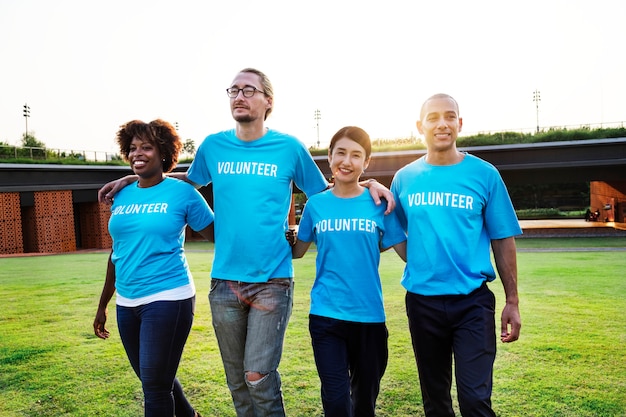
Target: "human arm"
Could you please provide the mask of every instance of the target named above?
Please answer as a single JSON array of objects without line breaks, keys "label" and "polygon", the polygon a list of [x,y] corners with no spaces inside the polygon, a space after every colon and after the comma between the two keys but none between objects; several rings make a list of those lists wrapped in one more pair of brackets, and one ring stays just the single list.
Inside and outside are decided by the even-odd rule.
[{"label": "human arm", "polygon": [[138,175],[128,175],[126,176],[106,183],[103,187],[99,189],[98,194],[98,201],[102,203],[112,204],[114,195],[121,190],[121,189],[135,181],[137,181],[139,177]]},{"label": "human arm", "polygon": [[93,326],[95,335],[102,339],[107,339],[110,335],[105,326],[107,319],[108,310],[107,306],[115,291],[115,284],[116,278],[115,271],[115,267],[111,260],[111,255],[109,255],[105,280],[105,283],[101,294],[99,303]]},{"label": "human arm", "polygon": [[399,255],[401,259],[405,262],[407,261],[407,242],[406,240],[393,246],[395,252]]},{"label": "human arm", "polygon": [[500,239],[491,240],[491,244],[498,273],[503,285],[506,299],[504,308],[501,315],[501,341],[505,343],[513,342],[519,339],[521,324],[521,319],[519,309],[519,301],[517,285],[517,272],[516,247],[514,237]]},{"label": "human arm", "polygon": [[382,223],[383,221],[384,231],[380,240],[380,244],[381,252],[385,251],[393,247],[395,251],[405,263],[407,260],[407,237],[406,230],[402,227],[398,215],[401,210],[400,205],[394,212],[383,216]]},{"label": "human arm", "polygon": [[[112,204],[114,196],[123,188],[139,179],[139,175],[129,175],[106,183],[98,192],[98,201],[102,203]],[[186,172],[171,172],[166,175],[190,183],[196,188],[200,186],[187,178]]]},{"label": "human arm", "polygon": [[296,259],[297,258],[302,258],[310,246],[312,242],[305,242],[297,238],[297,229],[290,228],[285,232],[285,236],[287,240],[292,248],[292,258]]},{"label": "human arm", "polygon": [[194,189],[192,184],[179,184],[179,187],[186,192],[181,194],[182,200],[186,202],[187,208],[186,218],[187,226],[195,232],[200,234],[206,241],[212,241],[214,238],[212,225],[214,224],[214,214],[207,201],[203,195],[198,190]]},{"label": "human arm", "polygon": [[[406,262],[406,241],[399,243],[392,246],[397,254],[398,254],[403,261]],[[386,251],[391,248],[389,247],[385,248],[380,248],[381,253]]]},{"label": "human arm", "polygon": [[362,186],[368,188],[370,194],[376,205],[381,205],[381,199],[385,199],[387,202],[387,206],[386,210],[384,214],[387,215],[393,211],[395,207],[395,200],[392,192],[385,186],[374,179],[369,179],[358,183]]},{"label": "human arm", "polygon": [[203,229],[197,232],[207,240],[212,240],[211,227],[212,222],[211,224],[206,227]]},{"label": "human arm", "polygon": [[311,242],[305,242],[301,240],[297,239],[295,243],[292,247],[292,258],[296,259],[297,258],[302,258],[307,251],[311,244]]}]

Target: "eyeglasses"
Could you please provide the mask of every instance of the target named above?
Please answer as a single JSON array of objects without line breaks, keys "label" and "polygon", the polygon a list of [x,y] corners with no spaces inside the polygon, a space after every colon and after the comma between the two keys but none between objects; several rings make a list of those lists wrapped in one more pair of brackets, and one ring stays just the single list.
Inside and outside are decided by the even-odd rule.
[{"label": "eyeglasses", "polygon": [[230,87],[232,88],[226,88],[227,95],[231,98],[236,98],[239,94],[240,91],[243,92],[243,96],[247,98],[249,98],[253,97],[256,92],[261,92],[259,93],[265,94],[266,93],[252,86],[247,86],[243,88]]}]

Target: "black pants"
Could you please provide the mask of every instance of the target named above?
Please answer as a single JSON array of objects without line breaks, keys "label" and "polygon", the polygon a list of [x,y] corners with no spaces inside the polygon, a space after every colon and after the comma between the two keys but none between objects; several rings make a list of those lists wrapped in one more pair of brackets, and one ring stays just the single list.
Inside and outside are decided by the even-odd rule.
[{"label": "black pants", "polygon": [[388,333],[385,323],[360,323],[310,315],[309,326],[316,365],[321,383],[321,394],[325,417],[373,417],[375,413],[375,405],[380,387],[380,382],[384,374],[388,360]]},{"label": "black pants", "polygon": [[405,301],[414,352],[417,364],[426,417],[451,417],[455,415],[452,408],[451,391],[453,355],[459,405],[462,416],[466,417],[481,416],[496,416],[491,407],[491,401],[493,366],[496,352],[495,312],[495,298],[488,286],[484,284],[469,295],[455,296],[421,296],[407,291]]}]

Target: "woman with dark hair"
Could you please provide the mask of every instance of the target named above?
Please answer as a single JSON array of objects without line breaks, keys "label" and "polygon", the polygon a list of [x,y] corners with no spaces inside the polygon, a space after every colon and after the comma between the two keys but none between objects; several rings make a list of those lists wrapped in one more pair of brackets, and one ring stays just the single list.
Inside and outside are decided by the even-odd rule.
[{"label": "woman with dark hair", "polygon": [[184,252],[185,229],[187,225],[208,239],[214,216],[205,199],[191,184],[164,175],[175,167],[183,144],[174,127],[165,121],[158,119],[149,123],[133,120],[123,125],[116,135],[121,154],[138,177],[137,181],[117,194],[111,208],[109,231],[113,239],[113,248],[109,258],[105,282],[93,326],[95,335],[105,340],[110,335],[105,326],[107,318],[107,305],[116,291],[116,310],[119,334],[132,367],[143,385],[145,417],[200,417],[186,399],[176,373],[193,320],[195,305],[195,287]]},{"label": "woman with dark hair", "polygon": [[301,258],[314,240],[317,247],[316,276],[311,292],[309,326],[315,360],[321,383],[321,394],[325,417],[371,417],[375,415],[375,406],[380,387],[380,381],[385,371],[388,359],[387,332],[382,290],[378,269],[381,251],[393,247],[405,261],[406,236],[395,216],[385,215],[386,205],[377,206],[363,186],[359,184],[360,177],[369,164],[371,153],[371,142],[368,134],[360,127],[348,126],[339,130],[331,139],[328,158],[334,180],[334,187],[311,197],[306,204],[292,251],[294,258]]}]

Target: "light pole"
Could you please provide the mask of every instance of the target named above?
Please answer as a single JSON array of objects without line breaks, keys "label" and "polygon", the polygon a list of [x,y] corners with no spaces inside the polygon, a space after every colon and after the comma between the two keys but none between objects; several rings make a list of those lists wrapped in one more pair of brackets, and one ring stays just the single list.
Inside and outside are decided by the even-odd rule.
[{"label": "light pole", "polygon": [[541,100],[540,95],[540,91],[536,89],[533,93],[533,100],[536,104],[536,109],[537,129],[537,134],[539,131],[539,103]]},{"label": "light pole", "polygon": [[26,103],[23,107],[23,114],[25,118],[25,134],[24,138],[26,141],[26,139],[28,135],[28,119],[30,116],[30,108]]},{"label": "light pole", "polygon": [[314,119],[316,120],[317,138],[317,148],[321,147],[320,146],[319,131],[319,121],[321,118],[321,113],[319,109],[316,109],[314,113]]}]

